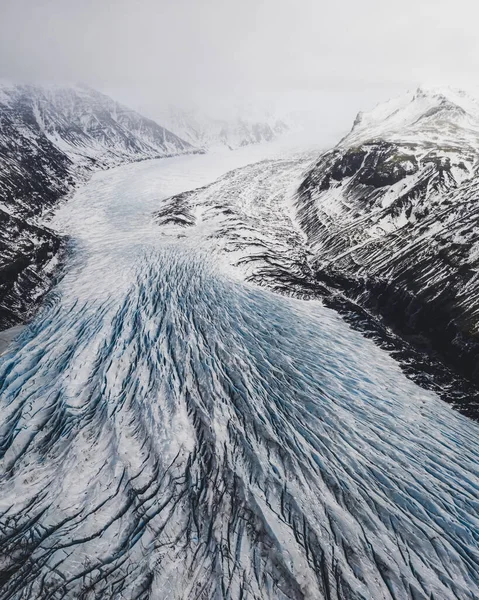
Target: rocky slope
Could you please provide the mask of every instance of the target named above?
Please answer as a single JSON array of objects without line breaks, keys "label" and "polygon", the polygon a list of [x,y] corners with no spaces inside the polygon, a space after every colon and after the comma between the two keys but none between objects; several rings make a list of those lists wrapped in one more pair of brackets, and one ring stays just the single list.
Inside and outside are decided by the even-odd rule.
[{"label": "rocky slope", "polygon": [[305,177],[299,189],[296,205],[298,221],[306,235],[309,249],[314,257],[311,264],[317,281],[342,292],[375,315],[416,347],[434,355],[462,375],[475,382],[479,382],[479,208],[479,183],[477,176],[479,153],[479,103],[461,92],[420,89],[401,98],[379,106],[370,113],[358,115],[352,130],[334,149],[321,156]]},{"label": "rocky slope", "polygon": [[126,162],[167,156],[194,151],[192,146],[154,122],[115,102],[108,97],[86,87],[46,87],[3,84],[0,88],[0,330],[27,318],[51,284],[62,243],[54,233],[40,224],[39,217],[51,208],[81,180],[94,170],[107,168]]}]

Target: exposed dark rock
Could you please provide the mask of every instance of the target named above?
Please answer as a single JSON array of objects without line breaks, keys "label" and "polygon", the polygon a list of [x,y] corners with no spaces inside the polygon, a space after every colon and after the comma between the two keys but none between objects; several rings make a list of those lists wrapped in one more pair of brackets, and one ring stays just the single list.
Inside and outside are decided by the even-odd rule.
[{"label": "exposed dark rock", "polygon": [[116,103],[106,96],[87,88],[45,88],[23,85],[0,87],[0,330],[29,318],[51,286],[60,263],[58,254],[65,244],[54,232],[38,224],[38,218],[48,211],[80,181],[84,180],[92,171],[131,161],[163,157],[195,150],[190,145],[154,122]]},{"label": "exposed dark rock", "polygon": [[61,259],[60,251],[64,248],[64,243],[61,238],[46,228],[33,225],[24,219],[15,217],[0,210],[0,331],[28,319],[39,304],[55,279]]},{"label": "exposed dark rock", "polygon": [[[373,141],[349,148],[338,148],[324,155],[306,176],[298,191],[297,212],[301,226],[308,236],[309,246],[315,257],[312,265],[317,281],[336,291],[335,302],[342,296],[380,319],[383,325],[399,336],[412,348],[436,361],[471,383],[469,399],[463,402],[461,410],[470,416],[479,417],[478,389],[479,375],[479,254],[477,250],[479,226],[479,185],[472,173],[475,159],[467,152],[452,151],[450,147],[412,145],[386,141]],[[456,402],[457,396],[451,393],[451,401]]]}]

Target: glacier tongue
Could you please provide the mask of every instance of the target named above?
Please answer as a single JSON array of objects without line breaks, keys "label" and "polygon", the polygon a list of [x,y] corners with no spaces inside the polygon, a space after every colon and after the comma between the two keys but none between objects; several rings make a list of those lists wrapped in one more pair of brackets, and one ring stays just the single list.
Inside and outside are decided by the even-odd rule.
[{"label": "glacier tongue", "polygon": [[[197,236],[178,225],[157,226],[149,214],[167,205],[178,210],[178,193],[208,183],[222,172],[217,157],[195,156],[130,165],[96,175],[56,216],[53,225],[73,237],[67,273],[38,318],[25,330],[14,349],[0,360],[0,390],[2,473],[0,481],[0,594],[3,598],[222,599],[431,599],[476,598],[479,593],[477,426],[405,378],[393,360],[319,303],[284,298],[234,278],[223,269],[229,219],[243,218],[242,249],[259,224],[268,231],[263,244],[279,244],[286,213],[278,216],[275,203],[248,206],[247,177],[233,171],[208,197],[195,219],[208,210],[215,228],[195,228]],[[248,168],[257,183],[272,162]],[[309,159],[289,161],[290,173],[298,173]],[[224,214],[226,199],[238,212]]]}]

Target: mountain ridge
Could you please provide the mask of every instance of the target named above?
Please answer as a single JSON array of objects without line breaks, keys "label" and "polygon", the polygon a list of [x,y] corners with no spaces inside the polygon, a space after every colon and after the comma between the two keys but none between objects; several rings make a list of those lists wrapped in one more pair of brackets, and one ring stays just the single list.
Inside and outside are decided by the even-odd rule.
[{"label": "mountain ridge", "polygon": [[[479,193],[477,178],[479,155],[479,104],[464,93],[448,92],[449,99],[445,94],[420,90],[380,106],[357,118],[351,131],[336,147],[322,155],[305,176],[297,194],[296,207],[298,218],[314,257],[313,268],[316,278],[342,293],[373,314],[419,349],[435,355],[448,366],[472,381],[479,382],[478,362],[479,354],[479,309],[478,250],[479,214],[477,208]],[[451,101],[451,97],[459,99],[462,105]]]},{"label": "mountain ridge", "polygon": [[30,317],[52,284],[65,241],[41,223],[41,216],[50,210],[80,182],[85,180],[94,171],[129,162],[199,151],[159,125],[96,91],[84,86],[42,86],[26,84],[11,84],[3,82],[0,86],[0,248],[2,252],[0,263],[0,330],[16,324]]},{"label": "mountain ridge", "polygon": [[[479,100],[462,90],[422,86],[415,90],[379,104],[369,111],[358,113],[349,133],[339,142],[338,147],[371,140],[377,137],[387,141],[445,144],[451,141],[477,149],[479,145]],[[438,131],[437,122],[440,117],[442,131]],[[430,128],[431,124],[436,126],[435,130]]]},{"label": "mountain ridge", "polygon": [[170,129],[193,145],[206,150],[212,150],[225,147],[232,150],[249,145],[274,141],[292,129],[286,120],[266,112],[261,115],[238,111],[237,117],[229,118],[212,118],[196,110],[184,110],[171,107],[162,114],[162,122],[165,122]]}]

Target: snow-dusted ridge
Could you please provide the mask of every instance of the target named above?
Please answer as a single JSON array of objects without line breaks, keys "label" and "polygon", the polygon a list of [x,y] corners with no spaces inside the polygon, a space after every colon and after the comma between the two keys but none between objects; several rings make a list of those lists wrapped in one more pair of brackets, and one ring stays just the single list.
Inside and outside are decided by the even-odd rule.
[{"label": "snow-dusted ridge", "polygon": [[341,141],[340,145],[348,146],[376,139],[395,142],[429,144],[458,147],[464,150],[468,147],[474,150],[479,149],[479,100],[464,91],[450,88],[437,88],[424,86],[384,103],[379,104],[369,112],[359,113],[349,134]]},{"label": "snow-dusted ridge", "polygon": [[0,272],[0,328],[4,328],[28,317],[51,284],[61,242],[54,233],[40,224],[39,217],[51,208],[80,181],[84,181],[92,172],[128,162],[194,152],[195,148],[156,123],[119,104],[108,97],[85,86],[39,86],[2,83],[0,87]]},{"label": "snow-dusted ridge", "polygon": [[335,148],[321,156],[299,187],[297,206],[298,219],[308,238],[308,245],[315,257],[314,268],[317,277],[342,291],[383,319],[392,327],[476,382],[479,378],[476,366],[479,355],[479,288],[478,271],[479,215],[478,210],[479,102],[465,93],[451,90],[421,89],[379,106],[368,113],[359,115],[351,131]]}]

